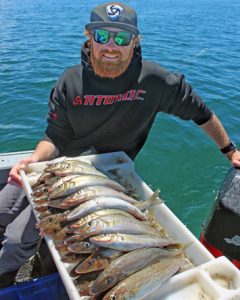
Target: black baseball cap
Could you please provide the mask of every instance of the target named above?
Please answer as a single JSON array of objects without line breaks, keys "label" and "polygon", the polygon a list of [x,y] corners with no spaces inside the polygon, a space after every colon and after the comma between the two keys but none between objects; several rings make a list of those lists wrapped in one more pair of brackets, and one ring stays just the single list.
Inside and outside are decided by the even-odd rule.
[{"label": "black baseball cap", "polygon": [[85,25],[85,28],[88,30],[105,27],[110,27],[119,28],[128,31],[132,32],[134,35],[138,35],[140,33],[137,27],[137,15],[134,9],[126,5],[119,3],[110,2],[105,4],[96,6],[91,12],[90,23]]}]

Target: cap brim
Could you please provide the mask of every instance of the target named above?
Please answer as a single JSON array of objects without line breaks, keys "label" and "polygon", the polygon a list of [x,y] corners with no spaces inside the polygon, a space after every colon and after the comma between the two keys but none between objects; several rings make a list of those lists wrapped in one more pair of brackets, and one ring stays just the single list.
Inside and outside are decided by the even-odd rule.
[{"label": "cap brim", "polygon": [[140,34],[139,30],[134,26],[125,23],[115,22],[104,22],[100,21],[98,22],[92,22],[88,24],[85,25],[85,28],[88,30],[90,30],[98,28],[108,27],[124,29],[124,30],[132,32],[136,36]]}]

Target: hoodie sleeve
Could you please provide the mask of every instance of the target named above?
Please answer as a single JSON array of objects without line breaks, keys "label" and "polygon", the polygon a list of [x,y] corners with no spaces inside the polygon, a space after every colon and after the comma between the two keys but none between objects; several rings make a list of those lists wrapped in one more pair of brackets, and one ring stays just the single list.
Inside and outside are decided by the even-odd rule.
[{"label": "hoodie sleeve", "polygon": [[65,149],[68,143],[74,136],[74,132],[70,122],[68,118],[67,112],[66,97],[66,90],[65,85],[62,79],[60,78],[52,90],[50,94],[49,101],[49,106],[50,110],[48,114],[48,125],[45,132],[45,135],[42,140],[46,140],[54,144],[60,153]]},{"label": "hoodie sleeve", "polygon": [[186,83],[183,75],[177,75],[169,73],[164,77],[165,92],[163,96],[163,100],[160,104],[159,110],[179,117],[185,120],[192,120],[198,125],[202,125],[210,119],[212,115],[211,111],[199,96],[196,95],[192,88],[190,84]]}]

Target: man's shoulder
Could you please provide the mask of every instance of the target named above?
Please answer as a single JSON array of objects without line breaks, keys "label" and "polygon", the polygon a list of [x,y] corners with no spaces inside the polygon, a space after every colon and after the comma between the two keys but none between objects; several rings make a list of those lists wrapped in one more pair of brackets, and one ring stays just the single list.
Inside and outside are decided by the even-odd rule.
[{"label": "man's shoulder", "polygon": [[142,60],[142,72],[143,76],[147,76],[156,77],[159,79],[165,79],[169,77],[173,76],[173,73],[167,69],[163,67],[158,63],[154,61],[144,60]]},{"label": "man's shoulder", "polygon": [[66,78],[70,76],[70,77],[73,76],[78,75],[79,77],[79,73],[80,74],[82,70],[82,65],[80,64],[79,64],[66,68],[61,77],[62,77]]}]

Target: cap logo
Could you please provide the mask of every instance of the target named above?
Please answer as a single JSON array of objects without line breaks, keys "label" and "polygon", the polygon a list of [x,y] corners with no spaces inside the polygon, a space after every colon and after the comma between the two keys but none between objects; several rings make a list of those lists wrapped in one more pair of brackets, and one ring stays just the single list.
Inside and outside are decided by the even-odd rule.
[{"label": "cap logo", "polygon": [[106,8],[106,12],[111,21],[117,21],[120,16],[123,12],[123,8],[121,6],[114,4],[110,5],[109,4]]}]

